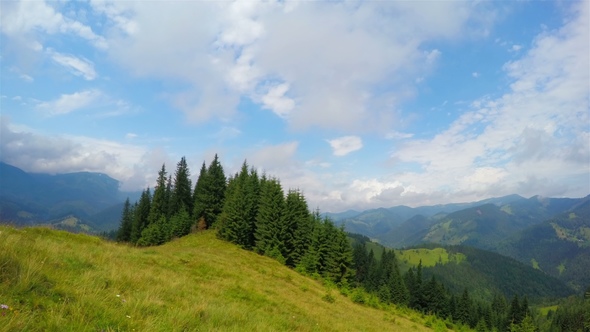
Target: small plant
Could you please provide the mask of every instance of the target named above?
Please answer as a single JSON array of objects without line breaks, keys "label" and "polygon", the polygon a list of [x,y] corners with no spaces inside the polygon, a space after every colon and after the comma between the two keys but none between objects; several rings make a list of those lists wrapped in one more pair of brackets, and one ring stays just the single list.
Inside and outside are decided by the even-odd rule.
[{"label": "small plant", "polygon": [[364,292],[360,289],[357,288],[352,292],[351,299],[354,303],[363,304],[367,303],[366,302],[366,300]]},{"label": "small plant", "polygon": [[323,300],[329,303],[334,303],[335,301],[335,300],[334,296],[330,293],[326,293],[322,298],[322,300]]}]

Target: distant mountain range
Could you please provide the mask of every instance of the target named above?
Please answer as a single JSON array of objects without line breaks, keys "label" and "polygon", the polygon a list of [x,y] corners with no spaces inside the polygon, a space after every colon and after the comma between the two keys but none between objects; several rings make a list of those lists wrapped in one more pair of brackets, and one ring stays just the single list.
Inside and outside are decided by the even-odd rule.
[{"label": "distant mountain range", "polygon": [[363,234],[388,247],[399,248],[422,246],[468,246],[493,251],[512,258],[567,283],[573,289],[580,290],[590,285],[590,275],[585,271],[590,271],[590,195],[583,198],[548,198],[536,196],[527,199],[517,195],[512,195],[466,204],[454,204],[425,207],[411,208],[405,206],[370,210],[354,214],[349,212],[345,217],[337,214],[330,215],[339,223],[343,224],[348,232]]},{"label": "distant mountain range", "polygon": [[134,201],[139,193],[120,192],[119,187],[119,182],[105,174],[89,172],[81,172],[55,175],[45,174],[28,173],[16,167],[0,162],[0,222],[21,225],[54,224],[59,228],[77,231],[106,231],[116,228],[119,222],[124,201],[128,196]]}]

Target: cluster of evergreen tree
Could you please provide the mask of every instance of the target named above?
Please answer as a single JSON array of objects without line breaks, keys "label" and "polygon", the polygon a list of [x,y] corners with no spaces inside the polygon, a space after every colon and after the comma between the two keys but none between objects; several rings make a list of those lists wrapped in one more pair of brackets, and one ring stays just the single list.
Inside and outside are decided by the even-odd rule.
[{"label": "cluster of evergreen tree", "polygon": [[351,274],[352,254],[350,243],[343,229],[336,227],[330,219],[321,217],[318,211],[311,213],[302,191],[292,189],[288,190],[286,196],[278,179],[259,175],[244,162],[240,171],[229,178],[224,205],[219,219],[218,234],[221,238],[239,245],[246,249],[274,258],[289,266],[309,274],[317,274],[326,279],[339,283],[347,280]]},{"label": "cluster of evergreen tree", "polygon": [[377,296],[382,302],[405,306],[424,313],[428,313],[453,322],[467,325],[479,331],[508,331],[528,331],[531,326],[535,331],[535,326],[532,320],[527,297],[520,299],[515,295],[509,304],[503,295],[496,294],[493,299],[492,304],[473,300],[466,289],[459,296],[451,292],[433,276],[427,280],[422,277],[422,262],[415,268],[411,268],[404,274],[400,273],[396,256],[393,250],[384,250],[380,260],[376,259],[373,250],[367,250],[365,243],[357,243],[353,249],[354,284]]},{"label": "cluster of evergreen tree", "polygon": [[311,213],[304,196],[299,190],[290,189],[285,195],[279,179],[260,176],[254,168],[249,169],[245,161],[240,171],[227,179],[216,155],[209,167],[203,163],[195,188],[191,190],[190,173],[184,157],[178,163],[174,177],[168,176],[164,164],[158,175],[157,182],[152,196],[149,188],[144,190],[139,201],[133,205],[127,200],[124,206],[120,228],[117,233],[117,240],[143,246],[158,245],[190,233],[193,228],[206,229],[215,224],[220,238],[237,244],[245,248],[276,259],[289,266],[309,274],[317,274],[326,279],[339,283],[345,281],[351,276],[352,249],[343,228],[337,228],[329,218],[322,218],[318,212]]},{"label": "cluster of evergreen tree", "polygon": [[190,172],[184,157],[178,162],[174,177],[168,175],[164,164],[159,172],[157,182],[152,195],[149,187],[143,191],[138,202],[132,205],[127,198],[124,206],[121,223],[116,236],[117,241],[128,242],[141,246],[158,245],[166,242],[176,237],[187,235],[194,226],[205,229],[211,226],[217,220],[223,205],[226,187],[226,180],[223,169],[216,155],[211,164],[207,168],[204,162],[197,182],[193,190],[190,178]]},{"label": "cluster of evergreen tree", "polygon": [[548,312],[546,321],[543,326],[543,330],[552,332],[571,331],[590,332],[590,286],[588,286],[583,297],[578,297],[572,296],[560,302],[556,311],[550,311]]}]

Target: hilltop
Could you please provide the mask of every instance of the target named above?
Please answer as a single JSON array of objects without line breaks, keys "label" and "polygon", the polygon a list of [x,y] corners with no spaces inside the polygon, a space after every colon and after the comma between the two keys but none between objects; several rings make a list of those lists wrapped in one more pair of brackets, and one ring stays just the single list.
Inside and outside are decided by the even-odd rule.
[{"label": "hilltop", "polygon": [[408,310],[389,307],[378,309],[356,304],[336,289],[316,280],[303,276],[274,260],[240,248],[235,245],[217,239],[213,230],[189,235],[157,247],[141,248],[118,244],[96,237],[42,228],[15,228],[0,226],[0,303],[10,307],[0,319],[3,328],[11,330],[45,331],[49,330],[106,331],[122,330],[151,331],[199,330],[216,331],[292,330],[305,331],[362,331],[404,330],[427,331],[424,318]]}]

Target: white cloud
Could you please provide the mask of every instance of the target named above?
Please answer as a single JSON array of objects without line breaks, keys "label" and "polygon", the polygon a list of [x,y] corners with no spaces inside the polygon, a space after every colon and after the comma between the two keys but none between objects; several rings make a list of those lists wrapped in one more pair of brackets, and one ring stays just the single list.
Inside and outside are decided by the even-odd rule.
[{"label": "white cloud", "polygon": [[20,77],[22,79],[27,82],[33,82],[34,80],[34,78],[29,75],[25,74],[21,74]]},{"label": "white cloud", "polygon": [[153,184],[158,169],[162,162],[163,158],[149,159],[157,150],[149,150],[145,147],[80,136],[54,136],[37,133],[10,123],[6,117],[0,117],[0,146],[2,161],[30,172],[49,173],[62,173],[82,171],[92,171],[105,173],[116,179],[122,181],[122,190],[137,190]]},{"label": "white cloud", "polygon": [[293,164],[293,158],[298,149],[299,143],[295,141],[274,145],[268,145],[260,148],[254,151],[250,151],[250,154],[246,155],[250,164],[263,170],[269,172],[270,175],[281,175],[275,173],[282,173],[283,171],[291,168]]},{"label": "white cloud", "polygon": [[389,131],[385,136],[386,139],[405,139],[410,138],[414,136],[415,135],[411,133],[407,133],[396,131]]},{"label": "white cloud", "polygon": [[513,81],[510,92],[496,99],[483,99],[472,104],[473,109],[465,113],[450,125],[448,129],[429,139],[410,140],[399,144],[391,157],[399,163],[418,164],[419,170],[398,174],[396,178],[406,186],[410,184],[424,193],[448,192],[453,194],[455,200],[475,199],[479,196],[501,195],[517,192],[523,195],[562,195],[567,191],[569,196],[584,196],[590,191],[588,167],[590,166],[589,115],[588,93],[590,84],[588,54],[589,44],[588,3],[580,3],[577,14],[558,30],[545,32],[537,37],[529,51],[519,59],[506,64],[504,68],[507,74]]},{"label": "white cloud", "polygon": [[84,77],[84,79],[89,80],[93,80],[97,78],[97,74],[95,70],[94,65],[91,61],[71,55],[62,54],[54,51],[50,49],[48,53],[51,57],[53,61],[65,67],[75,75]]},{"label": "white cloud", "polygon": [[96,47],[100,49],[106,49],[108,46],[106,40],[102,37],[94,33],[91,28],[77,21],[64,16],[45,2],[41,1],[2,1],[0,4],[0,21],[2,21],[0,28],[3,33],[12,38],[19,40],[33,49],[39,51],[43,47],[35,36],[41,33],[52,35],[60,33],[70,33],[78,36],[90,42]]},{"label": "white cloud", "polygon": [[473,72],[472,75],[472,77],[477,78],[481,75],[477,72]]},{"label": "white cloud", "polygon": [[262,98],[263,107],[271,110],[278,115],[282,117],[286,116],[295,108],[295,104],[294,100],[284,95],[290,89],[288,84],[283,83],[275,86],[271,87],[268,91]]},{"label": "white cloud", "polygon": [[345,136],[327,141],[333,149],[333,154],[336,156],[344,156],[352,152],[359,150],[363,147],[362,139],[357,136]]},{"label": "white cloud", "polygon": [[[92,1],[93,8],[107,17],[113,29],[108,40],[110,56],[137,75],[180,80],[190,85],[184,90],[170,93],[168,98],[193,121],[205,121],[212,118],[228,119],[234,115],[241,98],[245,97],[285,118],[293,128],[324,127],[352,131],[363,131],[372,126],[386,132],[395,122],[392,111],[401,101],[412,96],[414,77],[427,75],[441,53],[437,50],[423,50],[423,44],[434,38],[458,38],[467,24],[474,29],[482,22],[476,14],[484,6],[458,2],[438,2],[434,4],[394,2],[364,2],[354,6],[347,3],[307,2],[201,2],[147,3],[119,2],[112,4]],[[390,90],[375,93],[373,88],[392,85]],[[171,21],[162,22],[162,17],[174,17]]]},{"label": "white cloud", "polygon": [[42,102],[37,105],[37,109],[45,111],[50,115],[62,115],[91,106],[104,96],[100,90],[86,90],[84,91],[77,92],[70,94],[63,94],[56,100],[46,102]]}]

